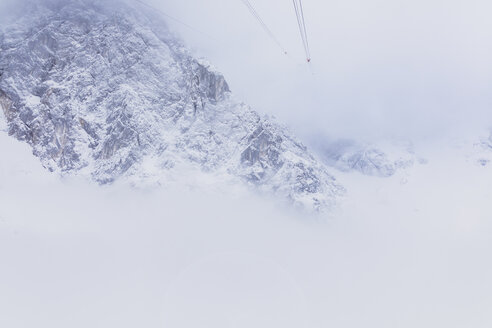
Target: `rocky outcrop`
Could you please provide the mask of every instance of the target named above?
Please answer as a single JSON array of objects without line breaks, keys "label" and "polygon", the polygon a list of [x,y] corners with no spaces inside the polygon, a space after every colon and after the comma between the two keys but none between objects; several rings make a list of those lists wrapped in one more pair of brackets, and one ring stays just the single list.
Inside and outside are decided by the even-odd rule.
[{"label": "rocky outcrop", "polygon": [[12,106],[12,102],[6,94],[0,89],[0,106],[2,109],[4,116],[9,120],[11,120],[11,114],[10,110]]},{"label": "rocky outcrop", "polygon": [[[234,99],[223,76],[203,61],[195,59],[155,14],[136,4],[120,3],[116,6],[93,0],[52,1],[27,7],[25,14],[12,25],[5,27],[0,35],[0,60],[2,72],[0,79],[0,102],[8,122],[10,134],[29,143],[44,165],[51,170],[75,174],[87,174],[100,183],[108,183],[122,177],[145,176],[158,180],[160,171],[172,172],[175,167],[186,165],[210,173],[224,174],[316,210],[328,209],[343,191],[333,178],[285,128],[259,115],[250,108]],[[151,170],[147,164],[149,158],[154,163]]]},{"label": "rocky outcrop", "polygon": [[328,165],[345,172],[353,171],[357,171],[365,175],[384,177],[388,177],[394,175],[398,170],[410,167],[416,162],[416,158],[409,146],[386,145],[385,150],[389,149],[389,151],[384,151],[374,145],[368,144],[359,144],[350,140],[337,140],[339,141],[317,142],[316,147],[321,159]]}]

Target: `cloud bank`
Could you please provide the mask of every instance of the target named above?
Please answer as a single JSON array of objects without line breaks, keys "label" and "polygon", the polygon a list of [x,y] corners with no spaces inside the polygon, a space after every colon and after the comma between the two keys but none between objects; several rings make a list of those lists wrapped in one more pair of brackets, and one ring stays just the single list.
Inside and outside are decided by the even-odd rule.
[{"label": "cloud bank", "polygon": [[339,211],[326,218],[314,218],[280,210],[268,200],[233,191],[225,195],[210,190],[175,188],[130,189],[122,184],[103,188],[72,179],[60,180],[44,171],[25,145],[2,134],[0,140],[1,149],[10,154],[0,162],[0,326],[5,327],[131,327],[139,326],[152,327],[308,327],[489,327],[491,322],[492,266],[488,260],[491,248],[490,199],[492,195],[480,167],[471,168],[462,162],[453,165],[443,159],[434,166],[419,166],[410,176],[404,174],[387,179],[364,177],[351,174],[339,176],[343,184],[350,188],[350,193]]}]

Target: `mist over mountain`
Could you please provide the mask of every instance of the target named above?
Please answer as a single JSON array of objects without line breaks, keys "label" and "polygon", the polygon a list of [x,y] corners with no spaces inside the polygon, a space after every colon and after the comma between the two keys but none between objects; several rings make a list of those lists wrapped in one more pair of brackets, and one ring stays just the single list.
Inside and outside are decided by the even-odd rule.
[{"label": "mist over mountain", "polygon": [[226,193],[205,186],[191,190],[179,184],[164,188],[136,189],[117,182],[103,187],[69,175],[62,179],[43,168],[27,143],[0,133],[0,147],[5,155],[0,163],[0,326],[12,328],[38,327],[51,328],[119,327],[123,328],[171,326],[181,328],[207,327],[220,328],[277,327],[410,328],[419,327],[488,328],[492,322],[492,293],[490,252],[492,248],[491,197],[492,170],[474,161],[492,154],[477,143],[477,147],[432,145],[423,153],[429,164],[415,165],[385,178],[364,175],[353,171],[337,173],[339,181],[348,188],[348,196],[331,219],[315,220],[310,215],[300,215],[285,207],[280,210],[268,199],[227,187]]},{"label": "mist over mountain", "polygon": [[225,79],[205,61],[196,59],[188,52],[181,41],[169,31],[162,18],[137,2],[75,1],[28,2],[23,13],[11,24],[4,27],[0,39],[0,102],[7,121],[9,134],[30,144],[34,152],[51,171],[86,175],[101,183],[111,182],[121,177],[127,177],[137,184],[147,182],[158,184],[197,172],[215,175],[218,180],[231,181],[240,180],[263,191],[277,195],[307,209],[319,211],[332,207],[344,190],[334,178],[288,130],[271,119],[261,115],[233,97]]},{"label": "mist over mountain", "polygon": [[[490,3],[483,0],[443,3],[439,0],[303,1],[313,55],[310,69],[303,56],[290,1],[158,0],[0,0],[0,314],[0,328],[85,328],[209,328],[367,328],[490,328],[492,324],[492,261],[492,137],[490,109],[491,37]],[[282,54],[244,5],[250,2],[289,52]]]}]

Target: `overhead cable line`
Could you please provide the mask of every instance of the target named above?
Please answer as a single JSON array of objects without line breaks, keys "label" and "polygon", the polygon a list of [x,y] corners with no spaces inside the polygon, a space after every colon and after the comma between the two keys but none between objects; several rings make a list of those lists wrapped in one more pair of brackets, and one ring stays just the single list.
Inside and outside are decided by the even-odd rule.
[{"label": "overhead cable line", "polygon": [[174,17],[166,13],[161,10],[154,7],[140,0],[135,1],[153,10],[170,19],[195,32],[203,35],[211,39],[216,40],[215,38],[208,34]]},{"label": "overhead cable line", "polygon": [[299,29],[303,45],[305,51],[306,57],[307,62],[310,63],[311,61],[311,57],[308,39],[306,27],[303,10],[302,1],[303,0],[293,0],[293,3],[295,11]]},{"label": "overhead cable line", "polygon": [[269,36],[277,45],[282,51],[285,55],[287,55],[287,51],[285,49],[278,40],[273,33],[264,22],[260,15],[258,13],[249,0],[241,0],[246,6],[254,17],[259,23],[264,30]]}]

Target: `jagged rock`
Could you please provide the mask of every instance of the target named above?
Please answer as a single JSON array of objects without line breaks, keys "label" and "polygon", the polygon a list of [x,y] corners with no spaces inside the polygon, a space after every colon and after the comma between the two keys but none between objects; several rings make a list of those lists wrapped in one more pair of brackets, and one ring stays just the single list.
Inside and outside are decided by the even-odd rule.
[{"label": "jagged rock", "polygon": [[394,175],[398,169],[406,168],[412,166],[415,162],[415,156],[412,151],[392,146],[391,152],[385,152],[373,145],[369,144],[365,145],[357,143],[351,140],[340,140],[333,142],[318,142],[316,146],[321,159],[328,165],[345,172],[352,171],[358,171],[366,175],[384,177],[388,177]]},{"label": "jagged rock", "polygon": [[484,167],[489,166],[492,161],[492,130],[490,130],[488,136],[482,137],[480,141],[474,144],[474,152],[473,157],[479,165]]},{"label": "jagged rock", "polygon": [[[234,99],[223,76],[211,68],[206,62],[194,58],[156,15],[135,3],[108,4],[104,1],[84,0],[51,1],[27,5],[24,15],[2,30],[0,37],[1,52],[0,101],[11,135],[30,144],[44,166],[51,170],[75,174],[87,174],[100,183],[108,183],[122,177],[136,176],[159,177],[154,171],[171,171],[179,165],[188,165],[203,171],[237,177],[250,184],[316,210],[326,209],[333,205],[343,189],[334,179],[285,128],[259,115],[250,108]],[[151,171],[146,163],[151,160],[154,164]]]}]

